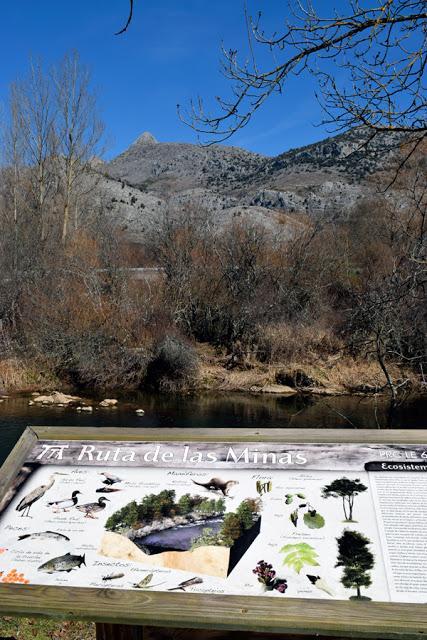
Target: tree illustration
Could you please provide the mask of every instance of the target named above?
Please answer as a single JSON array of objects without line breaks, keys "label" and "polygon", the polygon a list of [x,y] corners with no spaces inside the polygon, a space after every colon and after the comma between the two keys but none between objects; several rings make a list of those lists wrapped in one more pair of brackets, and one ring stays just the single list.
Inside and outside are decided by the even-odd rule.
[{"label": "tree illustration", "polygon": [[220,533],[222,538],[227,546],[232,546],[235,541],[241,536],[242,532],[242,523],[239,517],[236,513],[227,513],[224,520]]},{"label": "tree illustration", "polygon": [[322,488],[322,497],[326,498],[333,497],[342,499],[343,510],[346,522],[354,522],[353,517],[353,509],[355,496],[367,490],[367,487],[361,483],[359,479],[352,480],[345,477],[335,480],[330,484]]},{"label": "tree illustration", "polygon": [[369,587],[371,584],[371,578],[368,572],[374,568],[374,556],[368,548],[371,541],[362,534],[356,531],[345,530],[341,537],[337,538],[338,548],[338,555],[336,567],[344,567],[341,583],[348,589],[354,588],[358,591],[356,596],[350,596],[350,600],[371,600],[366,596],[361,596],[360,587]]},{"label": "tree illustration", "polygon": [[317,553],[313,547],[307,543],[301,542],[302,543],[288,544],[279,549],[281,553],[285,553],[285,556],[283,560],[283,564],[293,569],[297,573],[299,574],[304,565],[319,566]]}]

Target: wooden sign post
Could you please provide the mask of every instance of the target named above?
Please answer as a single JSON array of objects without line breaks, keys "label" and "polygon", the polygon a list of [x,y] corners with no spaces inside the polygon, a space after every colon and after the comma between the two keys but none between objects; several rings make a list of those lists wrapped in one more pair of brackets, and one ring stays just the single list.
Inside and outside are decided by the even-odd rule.
[{"label": "wooden sign post", "polygon": [[27,428],[0,471],[0,615],[75,619],[96,622],[98,640],[197,638],[210,639],[288,636],[421,639],[427,632],[427,431],[247,430],[48,428]]}]

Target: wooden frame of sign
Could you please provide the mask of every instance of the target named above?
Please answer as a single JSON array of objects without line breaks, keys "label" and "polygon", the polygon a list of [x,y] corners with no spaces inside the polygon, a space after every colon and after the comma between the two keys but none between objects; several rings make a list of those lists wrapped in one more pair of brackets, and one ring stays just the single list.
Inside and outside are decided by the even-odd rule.
[{"label": "wooden frame of sign", "polygon": [[[320,600],[292,598],[271,598],[189,593],[175,593],[130,590],[82,588],[10,584],[0,584],[0,615],[84,620],[99,623],[99,637],[153,637],[152,628],[217,630],[203,633],[201,637],[222,638],[221,631],[243,632],[245,639],[251,633],[291,635],[332,636],[360,638],[388,638],[409,640],[424,637],[427,631],[427,608],[425,604],[415,604]],[[177,442],[214,443],[218,442],[243,443],[344,443],[417,444],[427,441],[427,431],[414,430],[386,431],[366,430],[216,429],[154,429],[72,428],[38,427],[27,428],[0,470],[0,503],[7,496],[22,465],[38,440],[68,441]],[[160,637],[183,637],[179,631],[169,636],[164,634]],[[144,636],[137,633],[137,629],[147,628],[147,632]]]}]

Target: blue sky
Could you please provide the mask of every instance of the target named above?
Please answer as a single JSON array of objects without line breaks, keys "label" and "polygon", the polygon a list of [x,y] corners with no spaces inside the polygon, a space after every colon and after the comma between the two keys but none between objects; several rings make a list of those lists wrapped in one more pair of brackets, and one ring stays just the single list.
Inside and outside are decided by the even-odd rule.
[{"label": "blue sky", "polygon": [[[99,104],[109,137],[109,156],[117,155],[145,130],[151,131],[159,141],[197,141],[195,133],[180,122],[176,113],[177,102],[184,106],[193,97],[200,95],[207,99],[227,92],[228,84],[219,71],[220,48],[222,40],[227,48],[245,48],[246,43],[243,0],[136,0],[134,20],[128,33],[116,38],[113,34],[127,20],[128,0],[21,0],[2,4],[0,49],[1,69],[0,99],[4,101],[9,83],[26,72],[29,56],[41,56],[47,64],[57,61],[70,49],[78,50],[83,61],[90,66],[99,97]],[[273,97],[246,128],[235,135],[228,143],[269,155],[273,155],[326,137],[328,131],[319,124],[322,114],[314,96],[314,83],[309,77],[291,80],[285,95]],[[279,29],[286,11],[286,3],[282,0],[248,0],[249,11],[254,15],[262,9],[267,28]],[[330,0],[323,0],[323,5],[331,5]]]}]

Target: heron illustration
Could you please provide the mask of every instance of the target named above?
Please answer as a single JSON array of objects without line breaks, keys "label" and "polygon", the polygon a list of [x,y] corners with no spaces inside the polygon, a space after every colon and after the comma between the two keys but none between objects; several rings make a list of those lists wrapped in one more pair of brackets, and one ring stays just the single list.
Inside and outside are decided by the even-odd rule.
[{"label": "heron illustration", "polygon": [[60,475],[69,475],[64,473],[58,472],[54,472],[49,478],[47,483],[36,488],[25,496],[19,503],[16,508],[16,511],[21,512],[21,517],[30,517],[29,512],[33,504],[45,495],[46,492],[54,485],[55,481],[55,476]]}]

